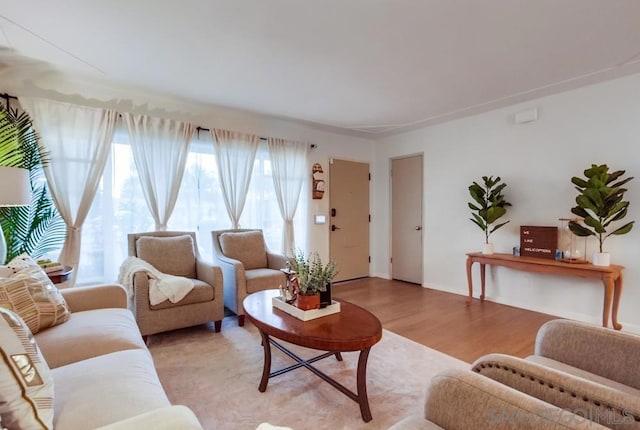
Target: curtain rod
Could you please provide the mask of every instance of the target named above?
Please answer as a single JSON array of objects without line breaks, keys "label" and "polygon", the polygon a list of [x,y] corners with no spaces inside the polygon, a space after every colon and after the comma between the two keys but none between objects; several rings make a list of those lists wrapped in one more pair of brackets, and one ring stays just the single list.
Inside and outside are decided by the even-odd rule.
[{"label": "curtain rod", "polygon": [[[6,103],[7,110],[9,110],[10,104],[10,100],[13,99],[17,100],[18,98],[15,96],[10,95],[6,93],[2,93],[1,95],[0,93],[0,98],[4,98]],[[203,131],[210,131],[210,129],[205,127],[197,126],[196,129],[198,132]],[[318,146],[316,144],[312,144],[309,146],[313,149],[314,149]],[[262,141],[267,141],[268,139],[264,137],[263,137],[258,138]],[[118,114],[120,118],[123,115],[119,114]]]}]

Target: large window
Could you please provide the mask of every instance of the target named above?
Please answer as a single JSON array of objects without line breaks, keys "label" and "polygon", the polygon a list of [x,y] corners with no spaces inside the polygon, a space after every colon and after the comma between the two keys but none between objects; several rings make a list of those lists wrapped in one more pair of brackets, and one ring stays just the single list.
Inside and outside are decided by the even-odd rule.
[{"label": "large window", "polygon": [[[83,228],[83,233],[78,284],[86,284],[116,281],[119,267],[128,254],[127,233],[154,230],[154,223],[145,202],[126,132],[118,132],[115,138],[110,158],[106,165],[101,184]],[[208,135],[201,134],[199,138],[194,134],[177,203],[168,225],[169,230],[196,231],[201,257],[212,261],[212,246],[211,231],[231,227],[222,196],[212,143]],[[249,194],[240,222],[241,228],[262,228],[268,247],[278,251],[281,247],[283,223],[278,206],[271,176],[271,166],[266,142],[261,142],[255,160]],[[296,246],[304,249],[305,197],[303,191],[295,220]]]}]

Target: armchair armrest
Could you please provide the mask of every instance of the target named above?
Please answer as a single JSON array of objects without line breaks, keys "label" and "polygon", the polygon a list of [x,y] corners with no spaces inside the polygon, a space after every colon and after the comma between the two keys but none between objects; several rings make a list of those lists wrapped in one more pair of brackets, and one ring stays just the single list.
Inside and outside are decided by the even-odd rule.
[{"label": "armchair armrest", "polygon": [[445,429],[465,429],[486,430],[500,428],[512,428],[536,430],[566,429],[603,429],[607,428],[585,418],[547,403],[468,370],[451,369],[433,377],[428,390],[425,408],[425,418]]},{"label": "armchair armrest", "polygon": [[107,308],[127,308],[127,293],[123,286],[116,284],[107,284],[103,285],[99,285],[83,287],[77,287],[60,290],[72,313],[82,311]]},{"label": "armchair armrest", "polygon": [[281,269],[286,267],[286,262],[288,261],[288,257],[282,254],[270,251],[267,251],[267,264],[269,268],[274,269]]},{"label": "armchair armrest", "polygon": [[533,397],[592,420],[611,428],[621,430],[625,429],[638,428],[639,424],[634,417],[640,417],[640,397],[611,387],[599,384],[583,378],[519,358],[501,354],[489,354],[478,359],[472,365],[473,371]]},{"label": "armchair armrest", "polygon": [[542,325],[537,334],[535,346],[535,355],[545,357],[586,371],[640,390],[640,374],[637,370],[637,357],[640,357],[640,337],[594,325],[568,320],[552,320]]},{"label": "armchair armrest", "polygon": [[177,429],[186,430],[202,430],[202,427],[194,413],[185,406],[176,405],[154,410],[98,428],[97,430],[127,430],[131,429],[144,430],[173,430]]}]

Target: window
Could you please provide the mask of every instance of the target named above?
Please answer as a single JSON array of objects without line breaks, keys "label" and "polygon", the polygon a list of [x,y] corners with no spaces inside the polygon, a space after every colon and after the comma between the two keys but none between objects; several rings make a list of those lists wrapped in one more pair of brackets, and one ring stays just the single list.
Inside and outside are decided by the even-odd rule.
[{"label": "window", "polygon": [[[146,204],[137,173],[126,131],[118,131],[100,185],[83,229],[78,285],[116,281],[120,264],[128,255],[127,234],[133,232],[154,231],[155,225]],[[196,231],[200,255],[207,260],[212,261],[212,246],[211,231],[231,227],[222,196],[211,138],[207,135],[198,137],[194,135],[186,165],[180,192],[168,226],[169,230]],[[277,202],[271,176],[271,166],[266,142],[261,142],[255,159],[250,189],[240,222],[242,228],[262,228],[269,248],[276,250],[281,249],[283,223]],[[294,224],[298,248],[304,248],[305,196],[302,192]]]}]

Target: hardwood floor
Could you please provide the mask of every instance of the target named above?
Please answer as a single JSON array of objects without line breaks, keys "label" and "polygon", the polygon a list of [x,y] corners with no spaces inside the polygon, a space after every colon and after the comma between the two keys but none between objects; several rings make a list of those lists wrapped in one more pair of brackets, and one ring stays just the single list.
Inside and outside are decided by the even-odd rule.
[{"label": "hardwood floor", "polygon": [[424,288],[418,285],[378,278],[367,278],[334,284],[332,292],[335,298],[346,300],[365,308],[377,316],[385,329],[470,363],[486,353],[497,352],[523,357],[533,353],[536,332],[543,323],[557,317],[490,302],[482,303],[476,298],[470,306],[466,305],[465,296]]}]

